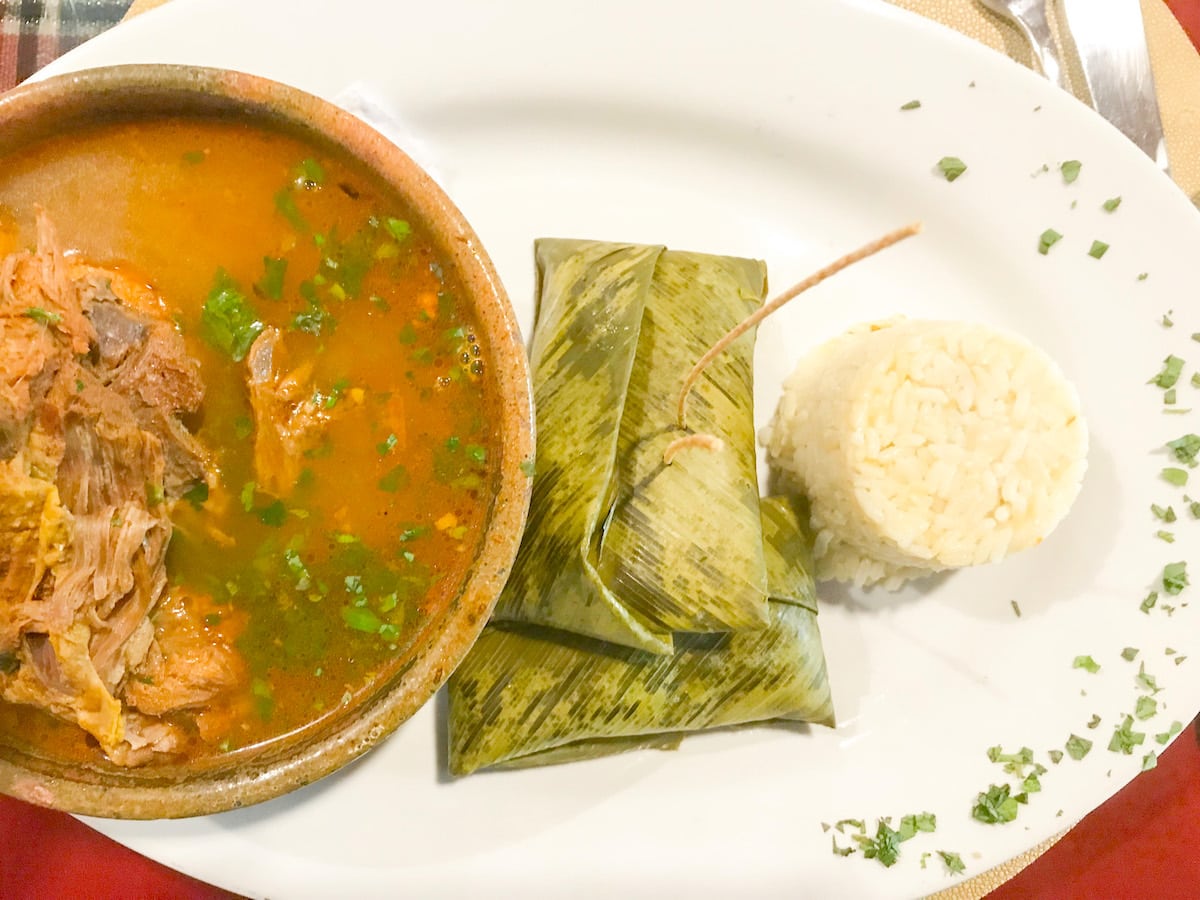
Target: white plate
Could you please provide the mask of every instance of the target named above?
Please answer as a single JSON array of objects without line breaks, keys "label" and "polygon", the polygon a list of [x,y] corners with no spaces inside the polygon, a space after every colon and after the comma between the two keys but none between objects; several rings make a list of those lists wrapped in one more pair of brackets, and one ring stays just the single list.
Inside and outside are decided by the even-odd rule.
[{"label": "white plate", "polygon": [[[1149,733],[1192,718],[1200,707],[1198,609],[1142,614],[1138,606],[1166,562],[1189,558],[1200,569],[1200,525],[1181,511],[1180,492],[1158,480],[1163,442],[1198,427],[1197,416],[1163,416],[1160,389],[1145,385],[1169,351],[1200,361],[1194,287],[1200,216],[1149,161],[1090,111],[1010,61],[946,30],[881,4],[748,0],[734,7],[700,0],[402,4],[379,0],[332,5],[309,0],[179,0],[76,50],[53,70],[135,60],[226,65],[282,79],[329,98],[362,81],[397,108],[492,253],[527,330],[531,316],[531,240],[543,234],[664,242],[674,247],[761,256],[780,288],[862,242],[916,218],[926,233],[839,277],[788,308],[762,330],[757,357],[759,420],[769,417],[781,378],[801,351],[861,319],[900,313],[984,320],[1026,333],[1051,352],[1079,387],[1092,428],[1091,468],[1072,516],[1044,545],[998,566],[955,575],[898,596],[841,596],[821,613],[840,728],[803,734],[763,729],[688,739],[679,753],[644,752],[591,763],[445,782],[437,770],[437,709],[433,703],[370,757],[317,785],[257,808],[185,822],[89,822],[134,849],[201,878],[252,895],[566,896],[642,896],[915,895],[955,884],[935,855],[921,868],[923,852],[955,850],[977,874],[1071,825],[1136,775],[1153,739],[1129,757],[1105,749],[1116,721],[1134,708],[1136,667],[1118,655],[1131,644],[1164,688]],[[980,825],[969,814],[977,792],[1006,777],[986,756],[988,746],[1061,748],[1072,731],[1097,742],[1087,758],[1051,766],[1041,793],[1007,826]],[[928,811],[938,815],[938,832],[913,839],[895,867],[833,855],[821,822]],[[1174,546],[1156,539],[1149,504],[1173,502],[1181,515]],[[951,184],[934,171],[941,156],[961,156],[969,171]],[[1037,252],[1038,235],[1051,226],[1066,235],[1045,257]],[[1084,162],[1078,181],[1067,186],[1055,167],[1066,158]],[[1096,675],[1071,666],[1084,653],[1103,665]],[[1102,261],[1087,255],[1093,238],[1112,244]],[[1184,375],[1180,405],[1200,402]],[[1164,649],[1198,656],[1177,668]],[[1164,330],[1158,318],[1173,307],[1178,325]],[[1124,199],[1115,214],[1100,208],[1114,194]]]}]

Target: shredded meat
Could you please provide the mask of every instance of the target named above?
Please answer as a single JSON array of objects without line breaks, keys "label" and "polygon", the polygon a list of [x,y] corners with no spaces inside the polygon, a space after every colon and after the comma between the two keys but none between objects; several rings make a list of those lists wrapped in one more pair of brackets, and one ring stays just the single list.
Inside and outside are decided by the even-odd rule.
[{"label": "shredded meat", "polygon": [[254,341],[247,356],[249,394],[255,422],[254,464],[258,487],[277,496],[286,496],[293,488],[303,466],[304,453],[317,445],[329,421],[330,412],[313,401],[311,362],[289,370],[285,357],[281,334],[277,328],[267,327]]},{"label": "shredded meat", "polygon": [[184,425],[184,418],[199,412],[204,392],[199,367],[149,288],[106,270],[66,263],[49,220],[39,216],[37,249],[0,259],[0,530],[0,698],[37,706],[88,731],[114,763],[134,766],[178,747],[182,734],[162,715],[203,704],[242,677],[232,649],[204,633],[183,599],[164,606],[166,552],[172,532],[170,510],[195,482],[215,483],[212,456]]}]

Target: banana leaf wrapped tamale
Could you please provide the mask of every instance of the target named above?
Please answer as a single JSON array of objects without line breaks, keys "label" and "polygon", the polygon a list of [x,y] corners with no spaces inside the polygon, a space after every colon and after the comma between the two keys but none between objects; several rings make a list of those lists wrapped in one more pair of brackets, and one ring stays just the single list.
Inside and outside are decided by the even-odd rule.
[{"label": "banana leaf wrapped tamale", "polygon": [[673,655],[662,656],[540,628],[490,624],[449,682],[449,763],[451,772],[460,776],[488,766],[519,767],[566,762],[644,747],[670,747],[679,733],[777,719],[833,724],[833,710],[817,623],[809,539],[788,501],[770,498],[762,501],[770,600],[770,624],[765,628],[717,634],[680,634]]},{"label": "banana leaf wrapped tamale", "polygon": [[541,625],[655,653],[671,653],[673,632],[714,632],[763,627],[770,622],[755,478],[751,361],[754,336],[743,336],[706,371],[692,396],[693,425],[719,439],[720,447],[683,451],[670,466],[663,463],[663,449],[682,433],[672,422],[673,399],[698,355],[761,303],[766,281],[761,261],[665,251],[663,247],[581,241],[538,240],[538,316],[531,353],[538,432],[537,470],[525,540],[492,620]]}]

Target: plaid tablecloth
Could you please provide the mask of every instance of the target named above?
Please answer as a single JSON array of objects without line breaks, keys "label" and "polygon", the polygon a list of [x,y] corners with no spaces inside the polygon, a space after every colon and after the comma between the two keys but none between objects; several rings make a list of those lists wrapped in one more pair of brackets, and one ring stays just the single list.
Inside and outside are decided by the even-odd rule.
[{"label": "plaid tablecloth", "polygon": [[97,35],[118,22],[132,5],[132,0],[0,0],[0,91],[7,90],[56,58],[86,40]]}]

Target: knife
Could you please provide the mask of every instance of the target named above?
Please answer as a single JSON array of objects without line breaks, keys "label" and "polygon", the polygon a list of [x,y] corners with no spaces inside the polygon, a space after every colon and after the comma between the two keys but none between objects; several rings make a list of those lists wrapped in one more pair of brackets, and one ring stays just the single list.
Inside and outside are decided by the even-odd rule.
[{"label": "knife", "polygon": [[1088,91],[1094,108],[1153,159],[1164,172],[1168,171],[1168,161],[1139,0],[1060,0],[1065,23],[1079,56]]}]

